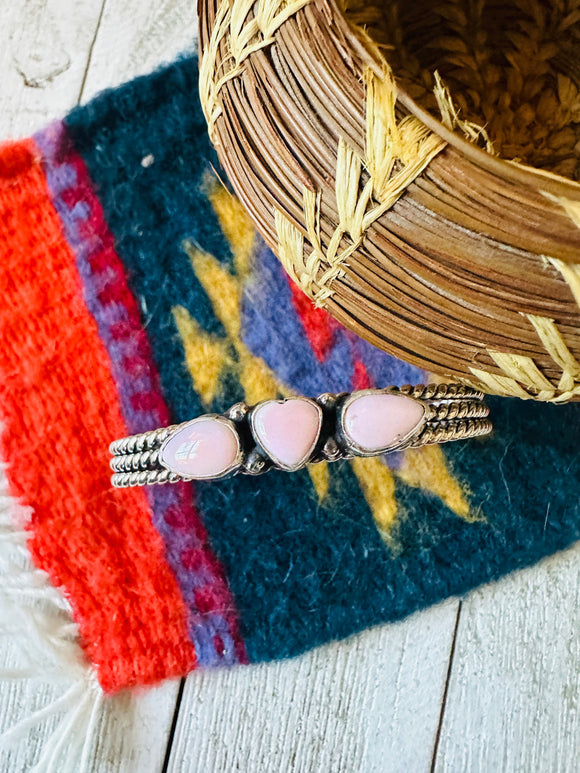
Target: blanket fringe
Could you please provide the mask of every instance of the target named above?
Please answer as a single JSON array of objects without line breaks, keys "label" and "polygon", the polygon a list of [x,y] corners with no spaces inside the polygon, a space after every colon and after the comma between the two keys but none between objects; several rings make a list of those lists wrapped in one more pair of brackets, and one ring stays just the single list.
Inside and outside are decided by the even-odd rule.
[{"label": "blanket fringe", "polygon": [[[40,694],[46,693],[48,685],[52,700],[48,705],[35,709],[0,735],[0,769],[13,769],[12,763],[19,752],[19,746],[47,733],[46,738],[38,750],[29,773],[84,773],[92,763],[103,723],[118,720],[125,725],[131,721],[134,698],[128,694],[105,698],[94,671],[84,656],[70,607],[62,593],[51,585],[47,575],[32,565],[26,546],[29,535],[25,527],[30,514],[9,495],[4,466],[0,466],[0,636],[11,666],[0,667],[0,681],[21,684],[20,692],[34,707]],[[55,729],[47,730],[48,724]]]}]

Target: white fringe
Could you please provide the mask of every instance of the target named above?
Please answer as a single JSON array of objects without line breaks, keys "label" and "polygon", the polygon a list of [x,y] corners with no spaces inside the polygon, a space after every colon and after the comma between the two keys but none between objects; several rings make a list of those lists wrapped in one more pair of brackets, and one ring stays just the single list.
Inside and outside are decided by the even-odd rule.
[{"label": "white fringe", "polygon": [[19,661],[16,667],[0,667],[0,688],[2,692],[12,689],[9,683],[19,682],[29,695],[36,697],[46,691],[47,684],[55,697],[51,703],[29,714],[0,735],[0,751],[5,762],[19,751],[18,746],[44,733],[42,726],[56,721],[56,726],[44,743],[29,773],[87,773],[92,765],[103,722],[119,721],[126,725],[131,721],[135,701],[126,694],[119,698],[105,697],[94,672],[79,646],[78,629],[72,618],[71,609],[63,595],[51,585],[46,574],[34,568],[26,548],[27,532],[23,529],[30,514],[9,495],[3,464],[0,466],[0,638],[3,643],[13,644]]}]

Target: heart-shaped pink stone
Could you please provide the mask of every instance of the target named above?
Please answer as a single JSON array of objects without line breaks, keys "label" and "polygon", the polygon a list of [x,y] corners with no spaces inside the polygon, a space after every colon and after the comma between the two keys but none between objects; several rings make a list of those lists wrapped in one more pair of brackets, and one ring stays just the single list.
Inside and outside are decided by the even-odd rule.
[{"label": "heart-shaped pink stone", "polygon": [[376,393],[374,394],[364,394],[354,399],[346,407],[343,418],[343,428],[347,437],[362,450],[369,453],[377,452],[395,445],[405,439],[417,427],[424,417],[424,407],[418,402],[403,395]]},{"label": "heart-shaped pink stone", "polygon": [[235,466],[240,448],[239,438],[233,427],[229,422],[209,416],[203,416],[190,422],[169,438],[162,447],[159,460],[167,469],[185,476],[197,479],[205,479],[219,477],[227,473]]},{"label": "heart-shaped pink stone", "polygon": [[322,412],[320,407],[312,401],[304,398],[290,398],[284,401],[268,401],[257,407],[252,414],[252,426],[256,439],[273,460],[286,470],[293,470],[305,463],[315,448],[319,436],[322,419]]}]

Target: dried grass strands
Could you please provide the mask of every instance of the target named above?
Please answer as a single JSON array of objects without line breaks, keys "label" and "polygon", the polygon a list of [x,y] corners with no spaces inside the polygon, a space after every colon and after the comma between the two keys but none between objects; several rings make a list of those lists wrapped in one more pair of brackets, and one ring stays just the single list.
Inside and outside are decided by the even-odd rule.
[{"label": "dried grass strands", "polygon": [[[554,0],[558,29],[534,0],[444,0],[439,3],[348,4],[368,28],[356,29],[336,0],[311,0],[290,13],[291,3],[277,5],[286,15],[271,36],[253,37],[264,2],[248,5],[201,0],[202,80],[215,73],[213,85],[204,83],[208,118],[222,163],[261,232],[304,291],[336,317],[375,344],[426,368],[500,393],[558,401],[580,397],[580,273],[580,186],[557,175],[506,161],[480,149],[478,143],[490,149],[483,122],[496,151],[498,145],[489,120],[502,100],[503,78],[516,86],[510,109],[524,96],[537,112],[537,77],[560,92],[561,113],[574,123],[576,95],[568,83],[550,74],[563,56],[569,74],[576,68],[570,50],[554,52],[549,43],[554,34],[577,34],[576,0]],[[509,28],[547,22],[549,28],[537,31],[529,67],[537,69],[532,89],[508,73],[522,66],[528,45]],[[243,57],[229,39],[232,31],[254,48]],[[482,19],[490,6],[497,14],[499,31]],[[498,71],[497,42],[504,46],[507,65]],[[239,7],[237,26],[224,20]],[[498,142],[501,149],[511,140],[504,132]],[[423,107],[411,97],[428,95]],[[482,24],[482,34],[473,36],[473,25]],[[436,119],[441,107],[447,126]],[[468,113],[473,105],[484,113]],[[478,96],[477,85],[489,91]]]}]

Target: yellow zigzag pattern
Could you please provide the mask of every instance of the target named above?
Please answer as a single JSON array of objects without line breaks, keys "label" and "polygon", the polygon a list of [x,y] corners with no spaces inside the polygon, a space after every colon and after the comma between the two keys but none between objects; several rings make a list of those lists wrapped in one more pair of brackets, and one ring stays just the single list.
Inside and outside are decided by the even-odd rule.
[{"label": "yellow zigzag pattern", "polygon": [[[285,386],[279,382],[261,359],[251,354],[241,339],[240,330],[240,305],[244,283],[249,271],[255,236],[253,224],[238,199],[234,197],[222,186],[213,184],[208,197],[216,212],[223,232],[230,245],[234,259],[235,276],[224,269],[214,257],[189,245],[186,248],[196,275],[212,303],[216,315],[226,329],[227,339],[223,340],[202,330],[183,307],[176,306],[173,310],[174,318],[184,346],[187,365],[196,390],[206,406],[210,405],[216,395],[219,384],[219,378],[224,369],[236,366],[238,377],[245,393],[245,399],[250,404],[282,395],[286,396],[290,393]],[[327,464],[309,465],[308,470],[319,501],[323,500],[328,493],[329,479]],[[228,355],[232,347],[237,354],[237,363]]]},{"label": "yellow zigzag pattern", "polygon": [[[208,186],[210,200],[218,217],[221,228],[230,245],[234,259],[235,274],[228,273],[213,256],[186,244],[186,249],[195,272],[226,332],[226,339],[208,333],[201,328],[184,307],[174,306],[173,314],[185,351],[186,363],[196,390],[205,406],[209,407],[217,394],[221,374],[227,369],[235,368],[248,404],[291,394],[286,386],[279,381],[261,359],[251,354],[241,339],[240,322],[240,307],[243,288],[249,272],[255,237],[254,226],[238,199],[213,180]],[[437,495],[460,517],[469,518],[469,505],[460,486],[448,469],[444,454],[438,446],[406,451],[401,469],[395,474],[409,485],[422,488]],[[387,540],[396,520],[398,508],[395,493],[395,476],[379,458],[356,458],[350,463],[380,531]],[[319,501],[327,496],[329,488],[329,471],[326,463],[309,466],[308,470]],[[236,362],[231,355],[232,349],[236,354]]]}]

